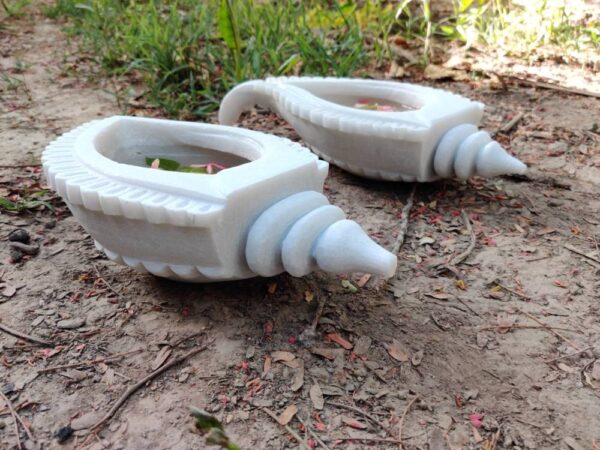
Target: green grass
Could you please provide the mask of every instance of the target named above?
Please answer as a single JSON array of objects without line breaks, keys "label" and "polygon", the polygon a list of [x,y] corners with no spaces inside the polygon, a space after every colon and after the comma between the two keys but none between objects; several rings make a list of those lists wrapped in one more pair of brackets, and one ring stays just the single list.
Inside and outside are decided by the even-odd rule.
[{"label": "green grass", "polygon": [[479,46],[496,54],[513,56],[523,58],[535,57],[543,53],[553,56],[563,56],[568,53],[584,65],[587,57],[594,59],[600,49],[600,12],[596,9],[594,14],[589,14],[586,9],[584,0],[453,0],[449,2],[451,6],[445,16],[434,18],[430,6],[430,0],[404,0],[399,7],[397,16],[405,36],[410,39],[423,39],[425,56],[429,56],[433,41],[437,39],[461,42],[468,47]]},{"label": "green grass", "polygon": [[140,79],[148,89],[147,100],[171,116],[182,117],[201,117],[216,109],[223,94],[235,84],[243,80],[271,75],[303,74],[349,76],[369,62],[372,45],[367,45],[365,34],[379,41],[377,51],[382,61],[384,50],[379,38],[379,23],[362,27],[360,22],[376,10],[378,18],[387,10],[387,24],[393,20],[394,9],[382,6],[375,0],[366,1],[360,8],[353,4],[332,3],[329,7],[322,2],[284,0],[269,2],[213,0],[181,0],[172,2],[101,0],[85,3],[74,0],[58,0],[54,7],[45,9],[50,17],[70,17],[69,32],[80,36],[86,53],[93,56],[105,71],[114,74],[127,74],[134,79]]},{"label": "green grass", "polygon": [[578,17],[577,0],[488,0],[448,0],[446,10],[434,10],[429,0],[404,0],[398,3],[382,0],[333,0],[328,2],[313,0],[174,0],[57,0],[54,5],[43,9],[47,17],[68,18],[67,32],[79,36],[83,52],[97,62],[107,76],[125,76],[129,84],[142,84],[146,102],[161,109],[168,116],[183,118],[202,118],[216,109],[223,94],[240,81],[272,75],[308,75],[359,76],[386,68],[397,56],[389,43],[392,38],[401,37],[420,56],[410,63],[425,66],[450,41],[458,41],[468,47],[479,46],[490,52],[528,58],[548,46],[557,54],[591,52],[597,56],[600,45],[600,25],[597,18]]}]

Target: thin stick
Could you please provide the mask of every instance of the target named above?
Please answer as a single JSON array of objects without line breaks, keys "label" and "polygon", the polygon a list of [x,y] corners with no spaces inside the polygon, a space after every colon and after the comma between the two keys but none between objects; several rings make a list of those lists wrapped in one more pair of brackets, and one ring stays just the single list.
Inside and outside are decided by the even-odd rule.
[{"label": "thin stick", "polygon": [[34,163],[32,164],[27,164],[7,165],[0,165],[0,169],[11,168],[20,168],[35,167],[39,167],[43,165],[40,163]]},{"label": "thin stick", "polygon": [[518,82],[528,85],[545,89],[554,90],[561,92],[569,93],[578,95],[591,97],[600,98],[600,93],[593,92],[575,88],[572,88],[555,84],[542,81],[532,80],[521,78],[517,76],[513,75],[508,75],[508,77]]},{"label": "thin stick", "polygon": [[402,438],[402,434],[404,421],[413,403],[420,397],[417,395],[408,403],[400,419],[398,426],[398,440],[399,450],[403,450]]},{"label": "thin stick", "polygon": [[[399,441],[397,439],[389,438],[360,437],[359,437],[334,437],[326,439],[328,442],[335,441],[350,441],[348,440],[357,441],[364,441],[376,443],[388,443],[399,444]],[[404,438],[405,440],[412,439],[422,435],[426,433],[421,431],[421,433],[411,436]]]},{"label": "thin stick", "polygon": [[464,223],[470,235],[470,241],[468,246],[466,250],[452,259],[449,266],[456,266],[463,262],[463,261],[467,259],[474,249],[476,244],[476,236],[468,216],[466,212],[462,210],[461,214]]},{"label": "thin stick", "polygon": [[389,432],[389,428],[387,427],[380,421],[372,415],[360,409],[353,406],[335,402],[329,401],[325,404],[329,405],[334,406],[356,412],[357,413],[370,420],[384,430],[384,431]]},{"label": "thin stick", "polygon": [[54,344],[52,342],[23,333],[19,332],[0,323],[0,330],[19,338],[41,345],[46,346],[53,346]]},{"label": "thin stick", "polygon": [[49,367],[38,370],[38,373],[44,373],[56,371],[65,369],[87,367],[92,366],[96,364],[114,362],[114,360],[142,352],[142,349],[135,350],[123,353],[117,354],[103,358],[98,358],[94,360],[85,362],[56,366]]},{"label": "thin stick", "polygon": [[532,300],[530,299],[532,298],[524,294],[518,292],[509,288],[497,281],[494,281],[495,284],[502,289],[510,293],[526,300],[528,301]]},{"label": "thin stick", "polygon": [[514,324],[512,325],[491,325],[487,326],[479,327],[479,331],[502,330],[506,330],[510,331],[512,329],[547,329],[567,331],[580,333],[579,331],[570,328],[556,327],[535,325],[519,324]]},{"label": "thin stick", "polygon": [[404,242],[408,226],[410,215],[411,210],[413,206],[415,194],[417,189],[417,184],[414,182],[412,190],[407,201],[402,210],[401,217],[401,221],[399,227],[399,232],[395,242],[390,252],[396,255],[398,253]]},{"label": "thin stick", "polygon": [[302,420],[298,414],[297,413],[296,417],[298,420],[305,428],[315,439],[319,445],[320,445],[326,450],[330,450],[328,446],[324,443],[316,433],[311,429],[309,425]]},{"label": "thin stick", "polygon": [[586,351],[593,350],[593,346],[590,346],[574,353],[569,354],[554,358],[550,360],[545,360],[544,362],[548,364],[561,360],[570,358],[571,357],[579,355],[586,352]]},{"label": "thin stick", "polygon": [[491,442],[491,446],[490,450],[495,450],[496,448],[499,437],[501,430],[499,427],[498,429],[494,435]]},{"label": "thin stick", "polygon": [[176,348],[177,347],[182,343],[189,340],[201,335],[205,333],[204,331],[199,331],[201,332],[197,332],[185,337],[181,338],[174,343],[170,345],[172,348]]},{"label": "thin stick", "polygon": [[532,320],[541,325],[557,336],[563,340],[572,347],[579,351],[581,350],[581,348],[566,337],[557,331],[553,329],[545,323],[529,313],[519,308],[519,311],[524,314]]},{"label": "thin stick", "polygon": [[516,115],[508,122],[497,129],[494,133],[494,135],[498,134],[499,133],[506,133],[510,131],[514,128],[517,123],[521,121],[525,114],[521,112]]},{"label": "thin stick", "polygon": [[458,301],[464,306],[477,316],[483,319],[483,317],[475,310],[471,307],[464,301],[459,297],[455,297],[457,301]]},{"label": "thin stick", "polygon": [[[306,450],[311,450],[304,442],[302,438],[294,431],[287,425],[283,425],[283,426],[290,435],[298,442],[300,446]],[[258,408],[266,414],[270,416],[273,420],[279,424],[278,418],[277,417],[273,412],[266,408]]]},{"label": "thin stick", "polygon": [[316,334],[316,330],[323,313],[326,300],[320,295],[319,294],[319,299],[318,308],[310,328],[314,334],[315,332]]},{"label": "thin stick", "polygon": [[600,264],[600,259],[598,259],[584,253],[573,246],[569,244],[564,244],[564,248],[572,252],[590,260],[598,264]]},{"label": "thin stick", "polygon": [[108,283],[104,277],[102,277],[96,265],[93,262],[91,263],[97,275],[97,279],[101,280],[107,287],[110,291],[114,293],[118,298],[123,299],[122,295],[118,292]]},{"label": "thin stick", "polygon": [[211,339],[211,341],[199,347],[195,348],[161,367],[139,381],[127,390],[114,404],[102,419],[93,426],[91,428],[92,431],[96,433],[107,423],[118,410],[129,398],[132,395],[149,381],[150,381],[169,369],[183,362],[192,356],[205,350],[215,341]]},{"label": "thin stick", "polygon": [[4,394],[0,389],[0,395],[6,404],[9,409],[13,419],[15,429],[15,433],[17,441],[17,447],[19,450],[23,448],[21,443],[19,429],[19,425],[18,427],[19,422],[17,418],[17,414],[13,407],[12,403],[10,401]]}]

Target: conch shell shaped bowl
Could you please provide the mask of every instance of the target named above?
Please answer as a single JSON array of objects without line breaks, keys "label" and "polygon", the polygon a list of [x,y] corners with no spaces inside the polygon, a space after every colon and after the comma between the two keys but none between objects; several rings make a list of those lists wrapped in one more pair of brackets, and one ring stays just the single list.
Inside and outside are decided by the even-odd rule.
[{"label": "conch shell shaped bowl", "polygon": [[[93,238],[98,249],[103,250],[110,259],[142,271],[173,279],[201,282],[250,278],[257,275],[270,276],[286,271],[295,276],[303,276],[318,268],[330,272],[368,272],[388,277],[395,273],[397,258],[370,239],[356,223],[346,219],[342,210],[330,204],[321,192],[329,167],[307,149],[286,139],[232,127],[154,119],[117,116],[84,124],[60,137],[45,149],[42,159],[45,173],[50,185],[63,198],[75,217]],[[229,168],[212,175],[155,170],[144,166],[146,158],[163,158],[195,163],[220,162]]]},{"label": "conch shell shaped bowl", "polygon": [[[457,177],[463,179],[473,176],[491,177],[504,174],[523,174],[526,170],[525,164],[508,154],[486,131],[477,131],[484,105],[446,91],[412,84],[374,80],[307,77],[276,77],[246,82],[237,86],[226,95],[220,107],[219,122],[230,125],[237,121],[241,113],[257,104],[270,109],[288,121],[317,154],[326,160],[352,173],[369,178],[397,181],[430,181],[441,178]],[[355,104],[364,101],[380,102],[403,109],[379,111],[358,109]]]}]

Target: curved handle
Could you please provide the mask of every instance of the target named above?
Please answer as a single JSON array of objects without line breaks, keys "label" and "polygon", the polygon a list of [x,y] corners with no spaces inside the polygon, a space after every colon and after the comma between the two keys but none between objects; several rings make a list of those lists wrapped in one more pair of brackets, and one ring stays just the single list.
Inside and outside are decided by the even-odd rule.
[{"label": "curved handle", "polygon": [[218,116],[220,124],[229,125],[236,123],[242,113],[250,109],[256,105],[274,110],[275,111],[273,95],[273,87],[263,80],[252,80],[240,84],[226,94],[221,103]]}]

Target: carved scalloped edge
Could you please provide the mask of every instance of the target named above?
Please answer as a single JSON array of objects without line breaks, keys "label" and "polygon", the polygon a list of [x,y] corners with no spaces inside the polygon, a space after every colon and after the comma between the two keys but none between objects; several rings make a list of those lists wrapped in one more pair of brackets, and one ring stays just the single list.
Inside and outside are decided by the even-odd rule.
[{"label": "carved scalloped edge", "polygon": [[325,160],[351,173],[362,176],[366,178],[377,179],[381,179],[387,181],[399,181],[404,182],[425,181],[430,181],[430,179],[418,180],[416,176],[412,175],[389,171],[383,171],[370,169],[350,164],[344,161],[333,158],[311,146],[312,151]]},{"label": "carved scalloped edge", "polygon": [[[428,132],[428,128],[402,122],[397,118],[382,115],[376,119],[365,116],[358,117],[352,114],[334,111],[324,106],[321,99],[315,100],[308,96],[298,95],[292,90],[278,89],[277,86],[285,85],[287,81],[305,81],[330,82],[350,81],[353,79],[345,78],[321,77],[268,77],[263,84],[256,84],[255,89],[262,89],[264,94],[272,96],[275,104],[279,105],[293,115],[328,129],[398,140],[413,138],[419,135],[425,136]],[[449,99],[454,98],[462,102],[467,99],[459,95],[433,88],[419,86],[421,91],[439,94],[442,91]],[[304,88],[296,87],[306,93]]]},{"label": "carved scalloped edge", "polygon": [[[138,185],[125,183],[100,174],[81,162],[74,153],[74,145],[80,135],[94,125],[102,121],[97,120],[82,125],[64,134],[49,144],[43,152],[42,161],[49,184],[66,202],[82,206],[89,210],[102,212],[107,215],[122,216],[131,219],[144,220],[154,224],[167,224],[175,226],[198,226],[204,223],[207,214],[224,206],[220,203],[210,203],[200,199],[166,193]],[[310,150],[285,138],[278,138],[278,145],[286,145],[289,150],[310,154]]]},{"label": "carved scalloped edge", "polygon": [[47,146],[42,156],[45,173],[51,187],[69,203],[82,206],[89,210],[102,212],[107,215],[122,216],[131,219],[143,220],[156,224],[167,224],[175,226],[194,226],[202,221],[202,216],[211,210],[218,209],[221,205],[181,196],[177,196],[140,186],[121,182],[94,171],[80,161],[75,154],[74,146],[77,139],[83,132],[102,121],[92,121],[65,133]]},{"label": "carved scalloped edge", "polygon": [[100,251],[105,253],[109,259],[116,263],[126,265],[140,273],[150,273],[157,276],[167,278],[188,281],[202,281],[211,279],[211,277],[206,275],[206,269],[190,265],[176,265],[153,261],[140,260],[136,258],[124,256],[106,248],[96,241],[94,241],[96,248]]}]

